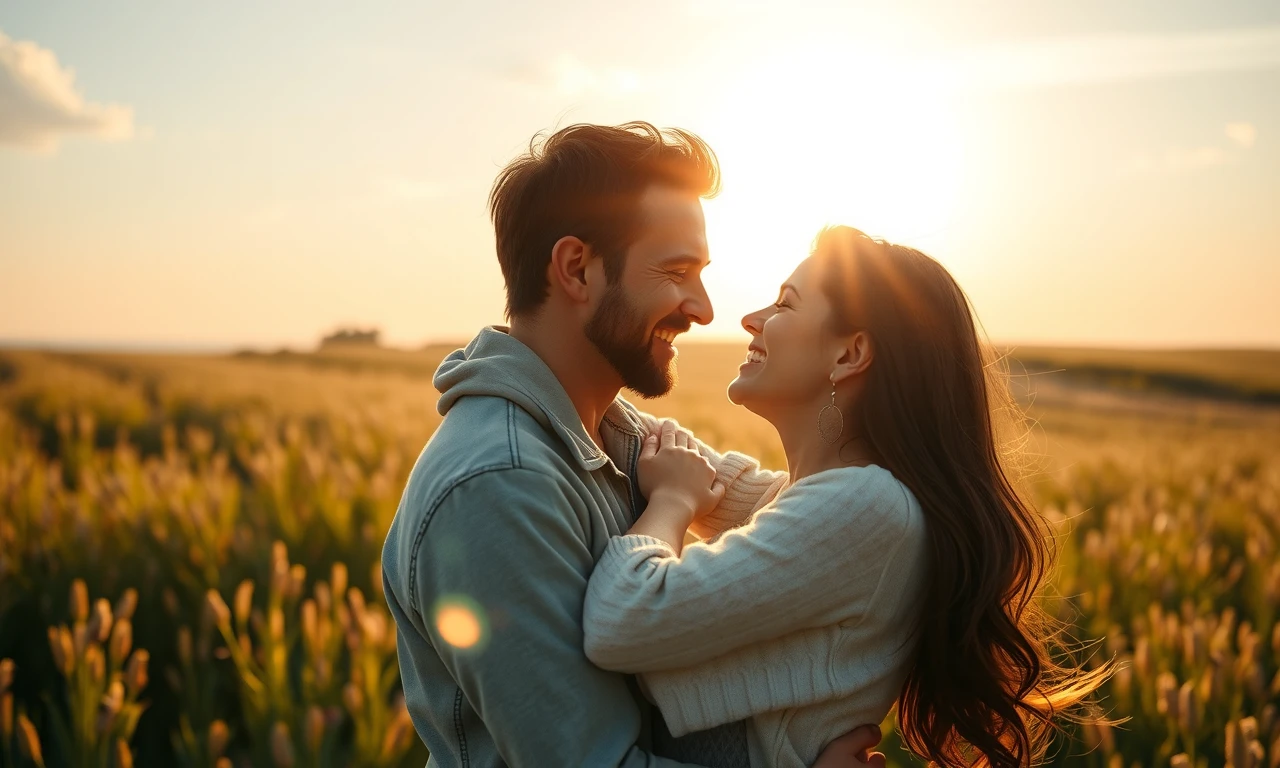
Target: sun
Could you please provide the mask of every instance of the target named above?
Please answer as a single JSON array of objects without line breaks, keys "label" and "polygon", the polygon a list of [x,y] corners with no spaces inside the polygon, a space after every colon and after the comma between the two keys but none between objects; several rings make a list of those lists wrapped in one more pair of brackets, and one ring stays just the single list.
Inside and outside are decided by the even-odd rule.
[{"label": "sun", "polygon": [[964,137],[947,91],[921,69],[884,53],[781,54],[743,71],[708,105],[705,134],[720,158],[724,180],[722,195],[705,203],[709,244],[717,268],[707,274],[708,288],[718,300],[718,327],[730,331],[739,315],[771,300],[776,287],[803,257],[822,226],[845,223],[876,236],[929,250],[945,245],[963,178]]}]

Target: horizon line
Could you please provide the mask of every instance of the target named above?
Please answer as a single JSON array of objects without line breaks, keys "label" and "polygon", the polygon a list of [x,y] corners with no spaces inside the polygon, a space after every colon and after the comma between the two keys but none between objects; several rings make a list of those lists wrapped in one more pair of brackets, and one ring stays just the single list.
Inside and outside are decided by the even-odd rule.
[{"label": "horizon line", "polygon": [[[230,355],[241,353],[269,354],[287,352],[306,354],[320,352],[321,345],[317,342],[302,344],[159,340],[36,339],[0,337],[0,351],[16,350],[73,353],[125,353],[191,355]],[[1267,345],[1236,342],[1140,342],[1136,341],[999,339],[987,341],[994,347],[1002,349],[1033,348],[1144,351],[1243,351],[1280,352],[1280,344]],[[377,343],[374,348],[388,351],[415,352],[442,347],[463,348],[469,343],[466,339],[446,338],[410,343]],[[693,346],[718,346],[744,343],[745,336],[699,335],[687,339],[682,343]],[[370,346],[352,342],[351,348]]]}]

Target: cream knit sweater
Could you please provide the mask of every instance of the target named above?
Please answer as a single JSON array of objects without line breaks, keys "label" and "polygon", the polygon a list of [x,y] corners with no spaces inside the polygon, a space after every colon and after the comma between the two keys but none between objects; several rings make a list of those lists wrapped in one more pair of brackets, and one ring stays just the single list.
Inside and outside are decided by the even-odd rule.
[{"label": "cream knit sweater", "polygon": [[627,535],[613,538],[591,577],[584,610],[586,655],[601,668],[640,674],[643,686],[676,736],[748,718],[751,768],[798,768],[811,765],[828,742],[858,725],[881,722],[896,699],[912,658],[913,636],[927,564],[924,518],[914,495],[887,471],[877,466],[841,468],[818,473],[787,487],[785,475],[761,471],[752,459],[738,454],[719,455],[700,445],[731,491],[714,513],[701,520],[696,533],[717,538],[688,545],[680,557],[665,543],[647,536]]}]

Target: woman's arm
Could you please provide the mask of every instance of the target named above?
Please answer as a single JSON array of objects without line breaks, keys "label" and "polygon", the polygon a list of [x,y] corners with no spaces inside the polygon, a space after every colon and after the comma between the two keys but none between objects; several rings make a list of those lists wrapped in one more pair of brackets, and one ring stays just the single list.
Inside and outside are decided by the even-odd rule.
[{"label": "woman's arm", "polygon": [[584,610],[585,645],[588,657],[602,668],[635,673],[681,668],[698,664],[751,644],[802,630],[854,619],[865,612],[884,579],[892,578],[894,552],[911,533],[910,505],[902,488],[883,468],[871,467],[832,471],[803,480],[758,513],[748,525],[727,532],[713,543],[691,543],[680,557],[670,544],[648,535],[628,535],[612,539],[591,578]]},{"label": "woman's arm", "polygon": [[[738,452],[720,453],[689,432],[692,446],[709,462],[716,472],[716,482],[725,488],[725,495],[710,512],[697,518],[688,530],[704,541],[742,524],[755,512],[777,496],[787,484],[788,473],[762,469],[757,459]],[[644,412],[637,412],[648,435],[659,435],[664,421],[670,421],[682,430],[674,420],[660,419]]]}]

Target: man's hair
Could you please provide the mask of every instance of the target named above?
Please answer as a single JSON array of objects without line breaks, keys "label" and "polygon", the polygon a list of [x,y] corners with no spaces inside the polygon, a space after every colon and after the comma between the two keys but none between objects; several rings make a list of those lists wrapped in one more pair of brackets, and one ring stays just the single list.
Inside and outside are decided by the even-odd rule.
[{"label": "man's hair", "polygon": [[576,236],[605,258],[606,275],[612,284],[621,276],[626,251],[642,227],[637,208],[640,196],[651,185],[666,185],[704,197],[712,197],[719,191],[720,175],[717,159],[707,143],[692,133],[678,129],[659,129],[646,122],[633,122],[618,126],[575,124],[549,135],[535,135],[527,152],[507,165],[495,180],[488,202],[495,229],[497,253],[507,290],[506,315],[512,317],[531,314],[541,306],[548,294],[546,271],[554,244],[563,237]]}]

